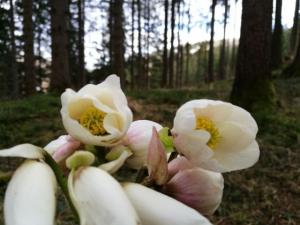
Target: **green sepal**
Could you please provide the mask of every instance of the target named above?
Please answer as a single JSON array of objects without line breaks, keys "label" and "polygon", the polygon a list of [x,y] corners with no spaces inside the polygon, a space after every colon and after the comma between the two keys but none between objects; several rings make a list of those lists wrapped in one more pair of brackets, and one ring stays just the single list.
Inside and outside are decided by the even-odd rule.
[{"label": "green sepal", "polygon": [[162,128],[159,132],[158,131],[160,141],[161,141],[164,147],[166,152],[169,153],[174,151],[173,137],[170,135],[169,134],[169,128],[167,127]]}]

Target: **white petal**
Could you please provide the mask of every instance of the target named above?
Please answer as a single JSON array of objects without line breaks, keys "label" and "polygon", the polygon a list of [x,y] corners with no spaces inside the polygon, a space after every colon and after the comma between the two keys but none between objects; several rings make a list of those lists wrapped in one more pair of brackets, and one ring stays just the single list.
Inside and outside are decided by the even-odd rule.
[{"label": "white petal", "polygon": [[136,209],[139,216],[143,225],[212,225],[209,221],[195,210],[189,207],[174,199],[139,184],[131,183],[125,183],[123,187],[126,193]]},{"label": "white petal", "polygon": [[256,134],[255,134],[249,129],[245,127],[243,127],[239,124],[235,122],[222,122],[218,128],[220,134],[220,138],[219,142],[216,147],[215,152],[217,154],[220,152],[224,153],[227,152],[240,151],[242,150],[254,141]]},{"label": "white petal", "polygon": [[17,145],[11,148],[7,149],[0,150],[0,157],[20,157],[30,159],[42,159],[43,157],[43,149],[34,145],[25,143],[27,144],[23,144]]},{"label": "white petal", "polygon": [[258,131],[258,127],[256,122],[249,112],[240,107],[233,105],[233,110],[231,116],[228,120],[238,123],[245,127],[249,129],[251,129],[252,133],[256,135],[256,134]]},{"label": "white petal", "polygon": [[54,225],[55,211],[55,194],[57,185],[54,173],[52,171],[49,166],[43,163],[34,161],[27,161],[20,166],[12,177],[5,194],[4,209],[5,225]]},{"label": "white petal", "polygon": [[204,162],[200,165],[199,166],[205,169],[211,170],[217,172],[222,172],[220,173],[244,169],[248,168],[252,166],[258,161],[260,153],[259,148],[259,147],[256,141],[253,141],[251,144],[241,151],[236,151],[231,153],[221,154],[217,154],[212,158]]},{"label": "white petal", "polygon": [[191,133],[185,134],[181,134],[175,135],[174,140],[174,144],[178,152],[179,152],[185,156],[185,157],[193,162],[193,164],[197,165],[202,162],[212,157],[213,153],[213,152],[206,144],[210,137],[210,134],[207,132],[202,130],[198,130],[196,131]]},{"label": "white petal", "polygon": [[146,165],[146,158],[150,141],[152,136],[152,128],[155,127],[157,131],[158,131],[163,128],[161,125],[153,121],[147,120],[137,120],[132,123],[129,128],[127,133],[126,134],[126,146],[127,144],[131,151],[132,149],[133,154],[126,162],[129,167],[135,169],[139,169],[144,166]]},{"label": "white petal", "polygon": [[133,154],[131,152],[124,150],[120,156],[117,159],[107,163],[103,164],[100,165],[99,168],[104,170],[111,174],[115,173],[120,167],[122,167],[128,157],[129,157]]},{"label": "white petal", "polygon": [[52,154],[60,147],[68,142],[69,136],[67,135],[63,135],[58,138],[54,140],[47,144],[44,148],[50,155],[54,155]]},{"label": "white petal", "polygon": [[135,211],[119,183],[111,176],[106,172],[98,168],[92,167],[88,167],[77,170],[77,172],[72,171],[68,180],[68,186],[71,198],[79,214],[81,225],[136,225],[140,224]]}]

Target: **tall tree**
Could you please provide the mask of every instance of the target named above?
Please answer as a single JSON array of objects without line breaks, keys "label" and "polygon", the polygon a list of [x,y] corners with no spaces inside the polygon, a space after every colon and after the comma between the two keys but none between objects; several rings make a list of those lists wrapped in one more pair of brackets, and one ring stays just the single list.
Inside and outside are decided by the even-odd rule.
[{"label": "tall tree", "polygon": [[175,12],[176,0],[172,0],[171,3],[171,29],[170,46],[169,63],[169,72],[168,87],[173,87],[174,77],[174,41],[175,19]]},{"label": "tall tree", "polygon": [[236,104],[252,112],[264,108],[272,107],[274,103],[274,89],[272,88],[270,63],[271,55],[272,14],[272,0],[243,0],[242,5],[242,17],[240,42],[237,61],[235,78],[231,95],[231,101]]},{"label": "tall tree", "polygon": [[225,65],[226,67],[226,60],[225,62],[226,56],[225,58],[226,42],[226,28],[227,24],[228,10],[228,0],[224,0],[224,12],[223,29],[223,38],[220,53],[219,70],[219,79],[223,80],[224,79],[225,79],[226,74],[226,70]]},{"label": "tall tree", "polygon": [[295,53],[298,41],[299,23],[299,4],[300,0],[296,0],[295,2],[295,6],[294,17],[292,30],[290,40],[290,54],[293,56]]},{"label": "tall tree", "polygon": [[[186,55],[185,59],[186,57],[185,72],[185,82],[184,80],[185,85],[188,85],[189,83],[189,69],[190,65],[189,67],[190,61],[190,44],[188,41],[185,46]],[[188,36],[190,34],[191,26],[190,27],[191,22],[191,18],[190,5],[190,1],[189,1],[187,13],[188,22],[187,25],[187,32]]]},{"label": "tall tree", "polygon": [[164,22],[164,29],[163,50],[163,59],[162,72],[161,87],[165,87],[167,86],[168,74],[168,18],[169,6],[169,2],[170,1],[166,0],[164,2],[164,9],[165,13]]},{"label": "tall tree", "polygon": [[125,64],[124,55],[125,51],[124,42],[124,38],[123,18],[124,20],[123,11],[123,0],[111,0],[110,5],[110,10],[112,14],[111,16],[112,18],[112,27],[110,40],[112,48],[112,53],[111,64],[112,72],[116,74],[120,77],[121,83],[121,84],[124,88],[125,82]]},{"label": "tall tree", "polygon": [[282,62],[282,46],[283,30],[281,22],[282,0],[276,0],[275,22],[274,30],[272,36],[272,52],[271,65],[272,69],[277,69],[281,66]]},{"label": "tall tree", "polygon": [[211,31],[210,38],[209,51],[208,68],[208,81],[209,83],[214,81],[214,33],[215,15],[215,9],[217,1],[218,0],[212,0],[211,11],[212,15],[211,16]]},{"label": "tall tree", "polygon": [[71,81],[69,67],[68,42],[68,32],[67,28],[68,20],[68,0],[50,0],[51,10],[51,31],[52,47],[51,45],[52,51],[52,60],[51,83],[51,89],[57,91],[61,92],[66,88],[71,86]]},{"label": "tall tree", "polygon": [[79,69],[78,73],[79,79],[78,86],[80,87],[86,84],[86,80],[85,67],[85,62],[84,57],[85,59],[84,50],[84,39],[85,31],[84,33],[85,7],[85,0],[79,0],[77,1],[78,13],[78,55]]},{"label": "tall tree", "polygon": [[137,7],[138,31],[138,53],[137,64],[137,68],[138,84],[139,88],[141,88],[143,84],[142,79],[143,81],[143,73],[142,58],[142,36],[141,19],[141,0],[137,0]]},{"label": "tall tree", "polygon": [[134,64],[135,60],[135,50],[134,52],[135,37],[134,32],[135,34],[135,0],[132,0],[131,7],[131,66],[130,70],[131,80],[131,89],[134,89],[135,83],[135,72],[134,68],[135,68]]},{"label": "tall tree", "polygon": [[9,14],[10,20],[10,24],[9,28],[10,32],[10,37],[11,53],[10,62],[11,60],[12,79],[12,87],[13,85],[12,92],[12,96],[16,98],[19,94],[19,85],[17,69],[16,56],[16,51],[15,34],[15,28],[14,11],[14,7],[13,0],[11,0],[9,1],[10,5]]},{"label": "tall tree", "polygon": [[34,93],[35,92],[36,82],[35,76],[34,61],[34,56],[33,41],[34,37],[33,32],[33,23],[32,19],[33,15],[33,4],[32,0],[22,0],[23,10],[24,8],[23,15],[23,24],[24,46],[24,54],[25,76],[25,89],[26,95],[30,95]]}]

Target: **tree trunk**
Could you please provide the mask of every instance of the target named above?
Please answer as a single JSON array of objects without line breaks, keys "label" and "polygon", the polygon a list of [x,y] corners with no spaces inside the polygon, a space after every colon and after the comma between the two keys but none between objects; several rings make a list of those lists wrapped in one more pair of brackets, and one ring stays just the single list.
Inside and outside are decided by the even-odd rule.
[{"label": "tree trunk", "polygon": [[68,32],[67,28],[68,20],[68,0],[51,0],[50,2],[52,10],[51,13],[51,27],[52,49],[52,61],[51,84],[51,89],[56,91],[61,92],[65,90],[65,88],[71,87],[71,82],[69,70],[69,65],[68,42]]},{"label": "tree trunk", "polygon": [[122,87],[126,86],[125,85],[125,66],[124,51],[125,53],[124,44],[124,39],[123,18],[124,20],[123,13],[123,0],[112,0],[110,7],[111,7],[112,17],[112,35],[110,38],[110,40],[112,48],[112,56],[111,60],[112,72],[116,74],[120,77]]},{"label": "tree trunk", "polygon": [[279,69],[282,63],[282,44],[283,30],[281,22],[282,1],[283,0],[276,0],[276,5],[275,20],[275,24],[274,31],[272,37],[272,52],[271,65],[272,69]]},{"label": "tree trunk", "polygon": [[10,35],[11,53],[11,60],[10,58],[11,63],[12,81],[12,88],[13,86],[12,93],[12,97],[14,98],[18,97],[19,93],[19,85],[17,69],[16,56],[16,51],[15,36],[14,31],[15,33],[15,26],[14,13],[14,9],[13,0],[10,0],[10,8],[9,12],[10,20]]},{"label": "tree trunk", "polygon": [[32,20],[33,12],[32,14],[33,9],[32,0],[23,0],[22,2],[24,11],[23,14],[23,23],[24,45],[24,54],[25,76],[25,91],[26,95],[30,95],[34,93],[35,92],[36,82],[35,77],[34,60],[33,39],[33,24]]},{"label": "tree trunk", "polygon": [[171,5],[171,35],[170,44],[171,42],[170,48],[169,65],[169,76],[168,87],[172,88],[173,87],[174,77],[174,40],[175,18],[175,10],[176,0],[172,0]]},{"label": "tree trunk", "polygon": [[138,51],[137,68],[138,86],[138,88],[142,88],[143,84],[144,85],[142,81],[143,79],[143,74],[142,59],[142,42],[141,44],[142,39],[141,32],[142,32],[141,23],[141,1],[139,0],[137,0],[137,7],[138,25]]},{"label": "tree trunk", "polygon": [[211,8],[212,12],[211,23],[211,31],[209,49],[208,70],[208,82],[210,83],[214,81],[214,32],[215,14],[215,9],[217,0],[212,0],[212,4]]},{"label": "tree trunk", "polygon": [[84,33],[85,7],[85,0],[79,0],[77,1],[78,13],[78,55],[79,69],[78,73],[79,79],[78,89],[86,84],[85,65],[85,62],[84,57],[85,59],[84,50],[84,39],[85,31]]},{"label": "tree trunk", "polygon": [[164,44],[163,51],[163,63],[161,85],[162,89],[163,88],[167,86],[168,74],[168,37],[168,17],[169,5],[169,1],[167,0],[165,0],[164,5],[165,14],[164,25],[164,35],[163,46]]},{"label": "tree trunk", "polygon": [[297,46],[298,41],[299,23],[299,4],[300,0],[296,0],[294,15],[294,20],[291,34],[290,41],[290,53],[292,57],[294,56]]},{"label": "tree trunk", "polygon": [[134,41],[135,23],[135,0],[132,0],[131,11],[131,34],[132,32],[131,41],[131,66],[130,70],[131,80],[131,89],[134,89],[135,83],[134,63],[135,61],[134,43],[135,43]]},{"label": "tree trunk", "polygon": [[226,40],[226,28],[227,24],[228,6],[228,0],[224,0],[224,4],[225,10],[224,14],[223,29],[223,37],[221,49],[220,53],[219,70],[219,78],[220,80],[224,80],[226,76],[226,72],[225,68],[226,64],[225,58]]},{"label": "tree trunk", "polygon": [[145,68],[145,73],[144,77],[146,88],[149,88],[150,87],[149,78],[149,73],[150,67],[149,69],[150,63],[150,0],[147,0],[146,3],[146,8],[145,12],[146,14],[145,19],[146,25],[145,23],[146,33],[146,51]]},{"label": "tree trunk", "polygon": [[[185,79],[184,84],[187,85],[189,84],[189,71],[190,55],[190,46],[189,42],[187,42],[185,48],[186,52],[186,56],[185,73]],[[189,4],[189,5],[187,13],[188,19],[187,28],[187,32],[189,36],[191,28],[191,26],[190,28],[191,20],[190,5],[190,1]]]},{"label": "tree trunk", "polygon": [[231,95],[231,101],[236,104],[252,112],[259,110],[271,108],[274,106],[274,90],[271,81],[271,71],[270,67],[271,51],[272,18],[272,0],[243,0],[243,4],[241,28],[240,44],[239,46],[235,78]]}]

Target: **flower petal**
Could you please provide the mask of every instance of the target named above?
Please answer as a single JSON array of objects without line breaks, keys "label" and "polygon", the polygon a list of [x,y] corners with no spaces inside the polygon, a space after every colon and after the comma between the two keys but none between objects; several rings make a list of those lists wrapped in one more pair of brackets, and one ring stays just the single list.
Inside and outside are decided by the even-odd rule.
[{"label": "flower petal", "polygon": [[202,214],[206,215],[210,215],[214,213],[221,203],[224,185],[224,180],[222,174],[200,169],[202,168],[192,168],[194,169],[181,170],[166,184],[165,189],[167,193],[176,199],[191,207],[195,209]]},{"label": "flower petal", "polygon": [[118,171],[124,164],[127,158],[131,156],[133,154],[125,149],[118,158],[110,162],[103,164],[100,165],[99,168],[104,170],[111,174],[112,174]]},{"label": "flower petal", "polygon": [[40,159],[44,158],[43,153],[43,149],[37,146],[31,144],[25,143],[27,144],[23,144],[17,145],[11,148],[0,150],[0,157],[20,157],[30,159]]},{"label": "flower petal", "polygon": [[241,126],[241,125],[235,122],[222,122],[218,128],[218,129],[220,133],[220,140],[216,147],[215,151],[225,151],[229,152],[236,151],[241,151],[255,140],[256,133],[255,135],[251,130]]},{"label": "flower petal", "polygon": [[68,186],[71,199],[79,214],[81,225],[136,225],[140,224],[135,211],[119,183],[111,176],[106,172],[98,168],[92,167],[87,167],[77,170],[76,172],[73,170],[69,176],[68,181]]},{"label": "flower petal", "polygon": [[9,184],[5,194],[4,207],[5,224],[8,225],[47,225],[54,225],[55,211],[56,204],[55,195],[57,185],[54,173],[52,171],[49,166],[43,163],[30,160],[22,164],[17,170],[13,176]]},{"label": "flower petal", "polygon": [[136,209],[139,216],[143,225],[197,225],[212,225],[209,221],[195,210],[187,206],[176,200],[158,192],[146,187],[139,184],[131,183],[124,183],[123,187],[130,200]]},{"label": "flower petal", "polygon": [[167,157],[165,152],[164,147],[159,138],[158,132],[157,131],[155,127],[153,127],[152,130],[152,136],[149,144],[147,156],[147,166],[149,175],[152,180],[158,185],[162,185],[166,182],[168,178]]}]

